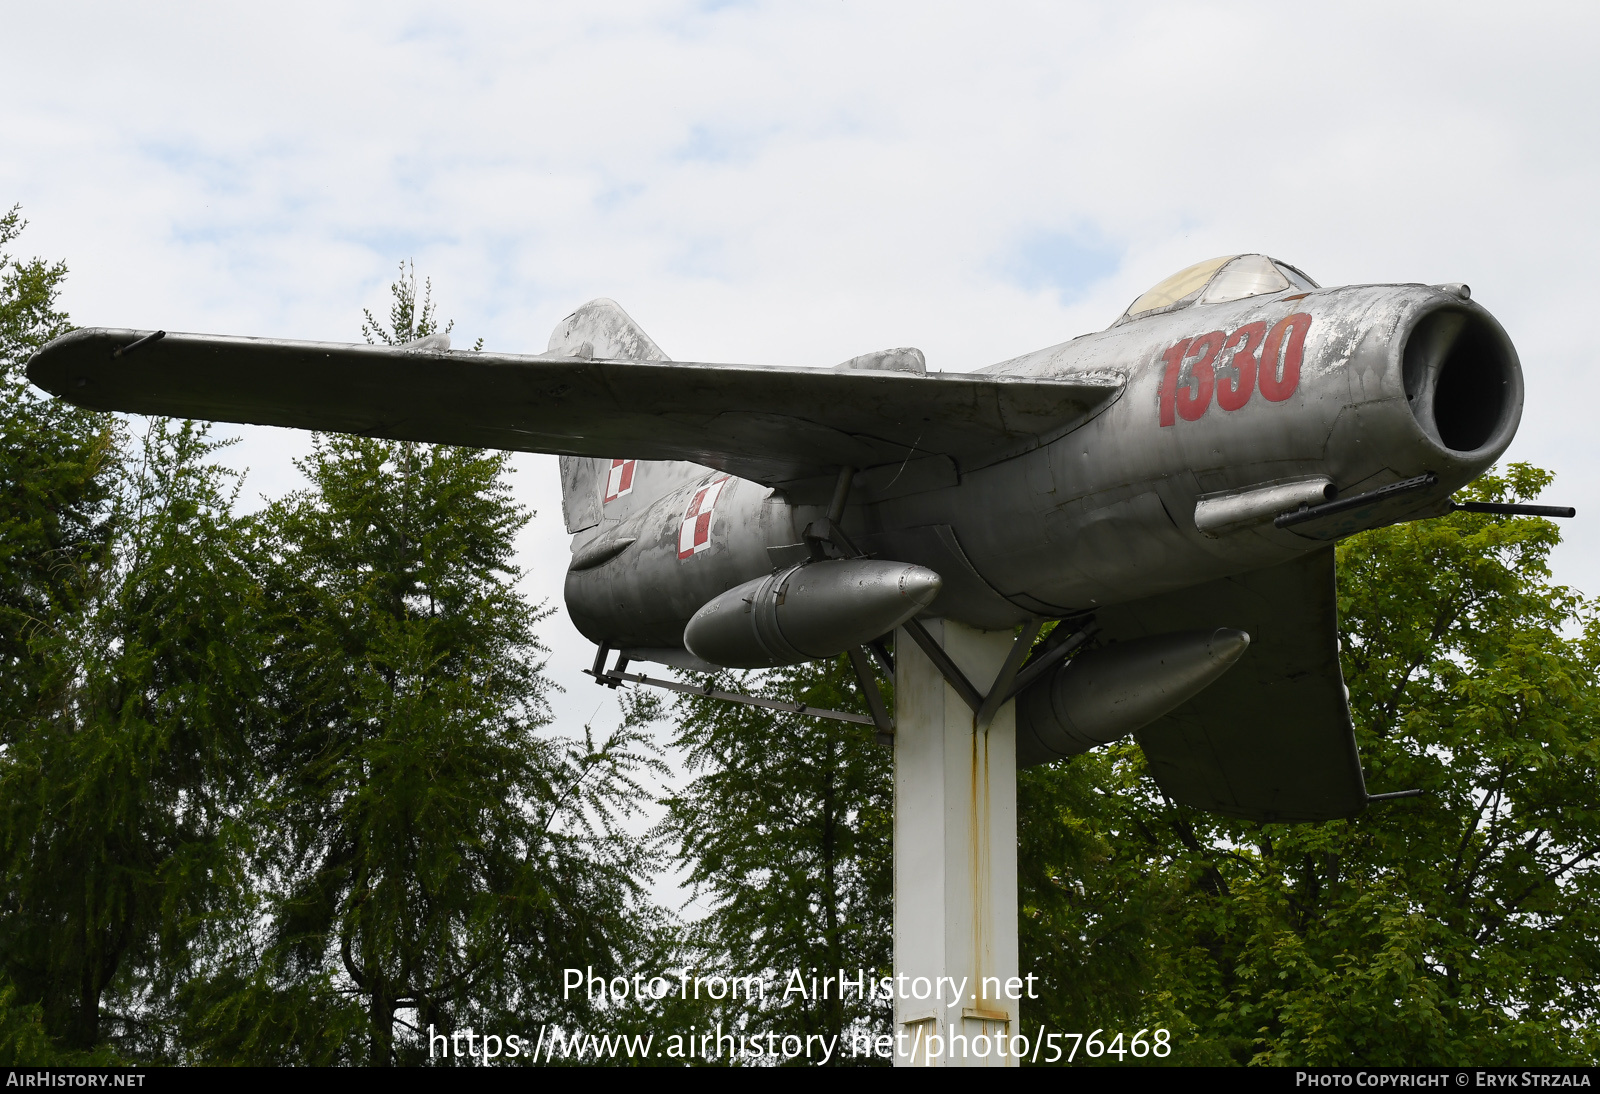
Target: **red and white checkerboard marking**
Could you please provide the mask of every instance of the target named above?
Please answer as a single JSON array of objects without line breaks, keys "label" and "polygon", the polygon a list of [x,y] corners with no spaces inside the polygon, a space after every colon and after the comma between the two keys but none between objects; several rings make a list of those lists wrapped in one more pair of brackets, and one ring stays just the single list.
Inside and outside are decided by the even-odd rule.
[{"label": "red and white checkerboard marking", "polygon": [[678,558],[684,560],[710,547],[710,532],[714,506],[730,476],[723,474],[702,485],[694,494],[680,525]]},{"label": "red and white checkerboard marking", "polygon": [[611,502],[632,492],[637,460],[613,459],[608,477],[606,491],[603,502]]}]

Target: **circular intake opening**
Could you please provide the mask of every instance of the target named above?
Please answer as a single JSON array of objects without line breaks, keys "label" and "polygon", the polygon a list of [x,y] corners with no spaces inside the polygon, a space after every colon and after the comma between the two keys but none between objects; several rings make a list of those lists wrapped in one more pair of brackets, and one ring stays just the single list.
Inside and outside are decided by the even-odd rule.
[{"label": "circular intake opening", "polygon": [[1433,311],[1420,318],[1408,335],[1404,350],[1403,373],[1406,393],[1413,415],[1426,433],[1445,448],[1455,452],[1475,452],[1488,446],[1508,427],[1519,409],[1521,378],[1514,351],[1499,326],[1482,313],[1447,308]]}]

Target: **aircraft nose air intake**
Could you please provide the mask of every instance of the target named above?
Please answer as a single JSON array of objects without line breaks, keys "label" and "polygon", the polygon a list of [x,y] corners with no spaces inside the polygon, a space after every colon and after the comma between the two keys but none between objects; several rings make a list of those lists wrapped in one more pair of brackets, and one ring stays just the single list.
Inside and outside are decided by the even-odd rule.
[{"label": "aircraft nose air intake", "polygon": [[1417,316],[1406,335],[1402,353],[1402,373],[1406,397],[1413,416],[1429,440],[1457,456],[1467,456],[1504,447],[1519,422],[1524,383],[1515,351],[1500,325],[1479,307],[1454,301]]},{"label": "aircraft nose air intake", "polygon": [[931,605],[943,584],[935,571],[905,563],[871,560],[828,560],[798,564],[733,588],[711,600],[690,619],[683,636],[688,650],[712,664],[735,668],[773,667],[830,657],[885,634]]},{"label": "aircraft nose air intake", "polygon": [[1144,727],[1201,692],[1241,658],[1250,644],[1250,635],[1240,629],[1221,628],[1157,635],[1092,650],[1076,657],[1053,675],[1025,690],[1017,701],[1017,763],[1022,767],[1084,752]]}]

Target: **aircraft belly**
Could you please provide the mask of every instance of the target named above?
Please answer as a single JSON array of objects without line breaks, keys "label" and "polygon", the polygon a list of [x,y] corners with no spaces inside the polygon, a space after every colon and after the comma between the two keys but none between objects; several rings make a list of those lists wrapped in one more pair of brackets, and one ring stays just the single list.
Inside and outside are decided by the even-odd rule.
[{"label": "aircraft belly", "polygon": [[[564,596],[573,622],[588,639],[618,646],[681,647],[686,623],[700,607],[729,588],[769,573],[773,567],[766,548],[796,542],[790,508],[769,489],[751,481],[711,473],[672,490],[605,534],[635,540],[625,550],[596,566],[568,572]],[[692,510],[698,503],[703,508],[704,522]],[[704,497],[715,492],[710,504]]]},{"label": "aircraft belly", "polygon": [[[966,475],[959,486],[871,506],[870,549],[884,556],[971,574],[948,585],[934,611],[979,627],[1009,626],[1028,615],[1064,615],[1201,583],[1254,568],[1275,565],[1315,548],[1302,537],[1272,528],[1247,528],[1217,540],[1202,534],[1193,522],[1197,499],[1208,490],[1324,473],[1326,437],[1337,412],[1303,430],[1289,451],[1223,437],[1176,440],[1151,428],[1140,434],[1127,419],[1137,408],[1127,400],[1045,449]],[[1191,468],[1173,474],[1173,446],[1188,446]],[[959,560],[941,558],[941,541],[956,543]]]},{"label": "aircraft belly", "polygon": [[926,615],[948,618],[986,629],[1005,629],[1022,622],[1035,613],[1012,602],[984,577],[971,562],[955,530],[948,524],[934,524],[893,529],[863,536],[859,545],[875,557],[913,563],[939,573],[943,583],[940,593],[930,606]]},{"label": "aircraft belly", "polygon": [[[1173,516],[1163,495],[1190,496],[1182,483],[1171,489],[1164,482],[1155,489],[1106,491],[1050,508],[1002,507],[994,496],[983,497],[987,520],[960,519],[878,527],[861,533],[859,546],[876,557],[916,563],[941,573],[946,585],[928,613],[989,629],[1012,627],[1030,616],[1059,617],[1202,583],[1297,557],[1317,545],[1278,531],[1272,538],[1244,533],[1219,546],[1193,529],[1193,501],[1188,502],[1186,531]],[[949,503],[930,507],[934,512],[967,515],[979,504]]]}]

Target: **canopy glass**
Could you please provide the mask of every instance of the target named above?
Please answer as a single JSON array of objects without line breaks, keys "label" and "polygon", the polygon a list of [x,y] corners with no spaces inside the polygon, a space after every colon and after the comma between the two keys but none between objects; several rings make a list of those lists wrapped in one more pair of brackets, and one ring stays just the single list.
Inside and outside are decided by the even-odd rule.
[{"label": "canopy glass", "polygon": [[1119,320],[1125,322],[1152,314],[1175,311],[1194,303],[1208,304],[1219,303],[1296,288],[1306,290],[1318,288],[1315,282],[1293,267],[1260,254],[1219,256],[1188,267],[1166,278],[1136,299]]}]

